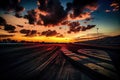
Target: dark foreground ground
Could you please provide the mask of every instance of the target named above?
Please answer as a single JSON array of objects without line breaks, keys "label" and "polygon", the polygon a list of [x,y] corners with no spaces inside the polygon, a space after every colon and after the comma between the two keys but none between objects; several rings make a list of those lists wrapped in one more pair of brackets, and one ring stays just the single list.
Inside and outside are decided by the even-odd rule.
[{"label": "dark foreground ground", "polygon": [[89,46],[77,44],[0,44],[0,80],[119,80],[118,73],[119,75],[120,65],[119,67],[120,56],[119,52],[120,53],[119,49],[111,49],[109,48]]}]

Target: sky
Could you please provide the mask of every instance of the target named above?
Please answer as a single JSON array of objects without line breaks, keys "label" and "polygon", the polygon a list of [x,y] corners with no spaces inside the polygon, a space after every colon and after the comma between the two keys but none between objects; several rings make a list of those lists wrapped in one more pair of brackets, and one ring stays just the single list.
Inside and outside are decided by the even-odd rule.
[{"label": "sky", "polygon": [[28,0],[1,0],[0,3],[0,40],[9,38],[13,40],[21,41],[21,40],[37,42],[72,42],[90,40],[100,38],[104,38],[104,37],[120,35],[120,20],[119,15],[120,17],[119,4],[120,0]]}]

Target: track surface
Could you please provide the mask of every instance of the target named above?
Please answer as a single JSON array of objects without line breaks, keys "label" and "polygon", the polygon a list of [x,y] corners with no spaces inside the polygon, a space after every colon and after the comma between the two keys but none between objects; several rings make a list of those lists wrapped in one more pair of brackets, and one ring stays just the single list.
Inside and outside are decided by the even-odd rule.
[{"label": "track surface", "polygon": [[114,65],[114,63],[109,55],[109,51],[107,52],[108,51],[88,47],[80,45],[72,44],[0,44],[0,68],[0,80],[106,80],[118,80],[117,68]]}]

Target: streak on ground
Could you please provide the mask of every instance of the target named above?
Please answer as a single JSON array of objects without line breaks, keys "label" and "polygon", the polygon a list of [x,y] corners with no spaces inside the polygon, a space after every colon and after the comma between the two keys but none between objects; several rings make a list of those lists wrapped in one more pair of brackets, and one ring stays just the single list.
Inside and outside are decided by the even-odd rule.
[{"label": "streak on ground", "polygon": [[[0,44],[1,53],[0,54],[0,73],[1,77],[3,80],[7,79],[18,80],[93,80],[97,78],[94,78],[94,74],[91,78],[91,75],[87,75],[92,73],[89,73],[91,72],[85,70],[85,71],[79,69],[80,67],[73,64],[75,63],[69,60],[68,60],[64,54],[61,49],[64,47],[70,51],[72,51],[73,52],[79,50],[77,49],[82,49],[87,47],[79,46],[80,47],[70,44]],[[115,70],[113,69],[109,69],[114,72]],[[83,55],[86,57],[88,57],[89,56]],[[93,64],[98,64],[94,62]],[[78,55],[78,53],[75,54]],[[67,57],[69,57],[68,55]],[[101,60],[100,58],[99,60]],[[103,65],[102,67],[104,67]],[[86,74],[87,72],[88,74]]]}]

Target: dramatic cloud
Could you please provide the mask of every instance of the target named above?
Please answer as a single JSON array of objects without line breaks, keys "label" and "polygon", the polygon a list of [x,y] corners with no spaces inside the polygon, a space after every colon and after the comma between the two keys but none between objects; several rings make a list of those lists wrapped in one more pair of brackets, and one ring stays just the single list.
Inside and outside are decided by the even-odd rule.
[{"label": "dramatic cloud", "polygon": [[[16,33],[15,28],[16,30],[16,27],[12,25],[7,24],[6,20],[4,18],[0,17],[0,25],[5,26],[3,28],[4,30],[9,32],[10,33]],[[1,27],[1,29],[2,29],[2,28]]]},{"label": "dramatic cloud", "polygon": [[4,18],[0,17],[0,25],[4,26],[5,24],[6,26],[6,20]]},{"label": "dramatic cloud", "polygon": [[81,31],[84,31],[89,30],[95,27],[97,25],[87,25],[87,27],[83,26],[81,27]]},{"label": "dramatic cloud", "polygon": [[29,30],[24,29],[20,30],[20,33],[25,34],[25,36],[32,36],[30,37],[35,36],[36,36],[37,32],[36,30]]},{"label": "dramatic cloud", "polygon": [[57,36],[59,33],[58,34],[56,30],[46,30],[48,31],[44,31],[40,34],[48,37],[53,36]]},{"label": "dramatic cloud", "polygon": [[29,34],[30,30],[23,29],[19,31],[21,32],[19,33],[25,34]]},{"label": "dramatic cloud", "polygon": [[10,11],[15,11],[17,16],[23,11],[24,11],[25,8],[21,6],[20,5],[21,0],[0,0],[0,9]]},{"label": "dramatic cloud", "polygon": [[87,25],[87,27],[83,26],[82,25],[81,27],[79,22],[73,22],[67,25],[70,27],[68,33],[74,32],[75,33],[79,32],[80,31],[85,31],[93,28],[97,25]]},{"label": "dramatic cloud", "polygon": [[61,5],[60,1],[58,0],[38,0],[38,9],[33,10],[29,11],[28,10],[28,15],[26,15],[26,18],[28,18],[30,24],[37,24],[35,23],[39,24],[50,25],[55,25],[62,21],[64,19],[65,15],[66,15],[64,10],[62,6]]},{"label": "dramatic cloud", "polygon": [[38,22],[40,19],[41,21],[40,16],[35,10],[30,10],[32,11],[28,11],[28,15],[25,15],[25,19],[26,17],[29,21],[29,24],[34,24]]},{"label": "dramatic cloud", "polygon": [[87,25],[86,29],[91,29],[95,27],[97,25]]},{"label": "dramatic cloud", "polygon": [[[90,18],[92,18],[91,15],[92,11],[93,11],[97,10],[98,6],[97,4],[97,0],[89,0],[91,1],[85,0],[73,0],[73,2],[70,2],[66,4],[67,6],[68,7],[64,10],[63,6],[61,4],[60,0],[38,0],[37,4],[38,6],[39,7],[33,10],[28,11],[28,14],[24,17],[28,19],[30,24],[33,24],[46,25],[44,26],[48,25],[52,25],[52,26],[60,24],[64,25],[61,23],[69,21],[70,20],[82,20]],[[90,11],[84,12],[87,9]]]},{"label": "dramatic cloud", "polygon": [[[119,13],[120,12],[113,12],[119,10],[119,0],[107,0],[103,2],[104,1],[94,0],[0,0],[0,30],[1,34],[7,34],[11,35],[11,34],[15,33],[15,36],[12,38],[20,41],[20,40],[27,40],[29,37],[29,40],[36,40],[40,39],[40,41],[44,40],[48,37],[54,40],[57,40],[64,37],[63,41],[68,38],[70,38],[68,40],[70,41],[76,37],[80,36],[81,35],[87,34],[88,29],[90,34],[91,32],[89,31],[96,32],[96,29],[92,29],[97,25],[93,25],[96,24],[100,26],[97,27],[101,27],[101,30],[98,32],[102,32],[106,33],[104,30],[111,32],[113,32],[116,30],[118,30],[119,26],[117,23],[117,17]],[[105,24],[110,22],[107,20],[109,18],[113,18],[112,19],[110,24],[112,24],[108,30],[107,29],[107,27],[103,27],[105,26],[109,26],[109,24],[107,24]],[[106,16],[111,16],[109,17],[103,17],[107,14],[103,12],[102,11],[115,13],[113,15],[109,14]],[[115,35],[120,33],[118,32],[116,32],[112,34]],[[101,23],[101,19],[103,21],[105,20],[106,20],[106,21]],[[115,28],[114,30],[112,27],[113,25]],[[100,24],[102,24],[104,25],[102,27]],[[25,11],[24,12],[24,13],[21,12]],[[26,7],[26,11],[25,9]],[[94,22],[93,20],[94,18]]]},{"label": "dramatic cloud", "polygon": [[91,12],[85,12],[80,14],[76,17],[74,17],[74,15],[72,13],[67,15],[67,19],[68,21],[73,20],[83,20],[93,18],[91,16]]},{"label": "dramatic cloud", "polygon": [[[92,18],[91,14],[93,13],[91,12],[97,10],[98,7],[97,0],[89,0],[91,1],[85,0],[73,0],[72,2],[68,2],[66,5],[66,9],[65,10],[61,4],[60,0],[39,0],[37,1],[37,5],[38,7],[36,9],[30,10],[26,13],[28,14],[23,17],[28,19],[30,24],[35,24],[49,26],[49,25],[53,26],[62,24],[63,25],[65,24],[62,22],[69,22],[69,20],[81,20],[90,19]],[[25,10],[24,7],[20,6],[20,4],[21,0],[4,0],[6,1],[1,1],[0,9],[9,10],[15,10],[16,13],[15,14],[16,17],[20,18],[22,17],[19,13]]]},{"label": "dramatic cloud", "polygon": [[4,26],[4,30],[8,31],[10,33],[15,33],[16,31],[15,32],[16,27],[12,25],[7,24]]},{"label": "dramatic cloud", "polygon": [[78,22],[72,22],[68,24],[68,26],[72,27],[72,28],[80,25],[80,23]]},{"label": "dramatic cloud", "polygon": [[73,17],[78,17],[82,12],[83,14],[84,9],[94,10],[98,10],[97,9],[98,4],[97,6],[97,0],[73,0],[73,3],[71,3],[72,5],[71,6],[73,7],[70,7],[70,5],[68,6],[72,9],[68,9],[70,10],[68,11],[73,10]]},{"label": "dramatic cloud", "polygon": [[67,25],[70,27],[68,33],[74,32],[75,33],[80,31],[81,27],[80,28],[80,23],[78,22],[72,22]]}]

